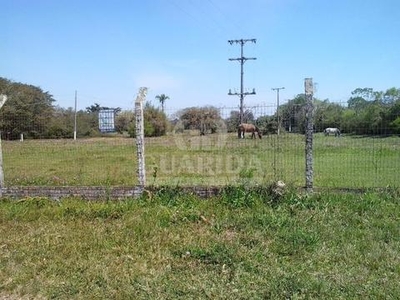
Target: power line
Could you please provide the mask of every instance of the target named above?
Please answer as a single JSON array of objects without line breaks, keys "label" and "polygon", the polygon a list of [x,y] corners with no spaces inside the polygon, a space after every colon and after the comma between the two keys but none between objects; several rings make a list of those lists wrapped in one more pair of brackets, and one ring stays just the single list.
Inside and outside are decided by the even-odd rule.
[{"label": "power line", "polygon": [[228,16],[224,13],[224,11],[217,6],[212,0],[207,0],[211,5],[217,12],[218,13],[224,18],[226,22],[234,27],[235,27],[235,31],[239,31],[242,33],[244,33],[243,30],[242,26],[241,26]]},{"label": "power line", "polygon": [[215,25],[211,26],[211,23],[207,22],[209,27],[214,27],[216,28],[212,28],[213,30],[217,29],[221,32],[218,34],[222,36],[223,32],[229,32],[228,28],[222,23],[224,22],[219,22],[218,19],[214,18],[213,14],[210,8],[205,8],[204,5],[204,1],[201,2],[202,6],[192,0],[190,0],[190,1],[195,9],[195,11],[201,13],[202,15],[200,18],[202,24],[204,24],[204,21],[208,19],[210,21]]},{"label": "power line", "polygon": [[[202,7],[197,5],[192,1],[185,4],[191,3],[188,5],[180,5],[183,3],[178,4],[175,0],[169,0],[169,4],[170,3],[185,14],[189,19],[191,19],[198,28],[207,30],[217,36],[224,36],[223,32],[227,30],[223,26],[210,16],[210,14],[205,11]],[[193,13],[190,9],[190,6],[194,8]],[[209,22],[205,22],[206,19]]]},{"label": "power line", "polygon": [[169,3],[177,9],[184,13],[188,18],[192,20],[197,27],[203,29],[208,30],[212,35],[220,37],[230,35],[232,31],[243,33],[243,28],[240,26],[225,14],[222,9],[217,6],[212,0],[203,1],[199,1],[191,0],[186,2],[182,2],[175,0],[168,0]]},{"label": "power line", "polygon": [[240,108],[239,119],[239,123],[242,123],[243,119],[243,106],[244,96],[249,95],[255,95],[256,93],[254,87],[252,91],[253,92],[244,92],[244,83],[243,85],[244,79],[244,72],[243,68],[244,64],[247,60],[256,60],[256,58],[247,58],[243,56],[243,46],[248,42],[256,43],[256,39],[242,39],[238,40],[228,40],[228,43],[232,45],[235,43],[236,44],[240,44],[241,48],[241,57],[237,58],[229,58],[230,61],[239,61],[241,66],[241,76],[240,89],[240,93],[232,93],[230,89],[228,95],[238,95],[240,98]]}]

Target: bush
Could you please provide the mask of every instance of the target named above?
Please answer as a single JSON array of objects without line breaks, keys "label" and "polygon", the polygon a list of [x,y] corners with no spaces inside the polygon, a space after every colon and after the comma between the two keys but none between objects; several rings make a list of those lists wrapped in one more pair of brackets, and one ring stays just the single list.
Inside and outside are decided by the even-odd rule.
[{"label": "bush", "polygon": [[[147,137],[153,137],[162,136],[166,134],[168,127],[168,121],[166,116],[164,112],[159,109],[155,107],[150,103],[146,103],[143,116],[144,118],[144,135]],[[136,128],[135,121],[132,121],[128,127],[128,133],[130,137],[136,137]]]}]

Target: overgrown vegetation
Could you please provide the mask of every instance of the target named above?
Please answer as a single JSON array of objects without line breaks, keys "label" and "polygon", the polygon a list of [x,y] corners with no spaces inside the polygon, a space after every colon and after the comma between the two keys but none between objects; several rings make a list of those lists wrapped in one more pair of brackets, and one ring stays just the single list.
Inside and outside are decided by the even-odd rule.
[{"label": "overgrown vegetation", "polygon": [[[164,136],[167,132],[169,128],[169,123],[166,116],[164,112],[154,106],[150,102],[146,102],[143,110],[144,126],[144,137],[155,137]],[[120,133],[127,131],[130,137],[136,137],[136,129],[134,119],[133,113],[131,119],[127,123],[127,128],[120,128]],[[118,118],[121,119],[121,117]]]},{"label": "overgrown vegetation", "polygon": [[216,133],[218,129],[221,129],[222,125],[224,126],[223,120],[219,111],[216,107],[210,106],[205,107],[191,107],[183,109],[177,112],[176,116],[177,116],[181,125],[174,129],[183,130],[189,130],[198,129],[202,135],[209,133]]},{"label": "overgrown vegetation", "polygon": [[268,299],[398,299],[400,295],[400,236],[400,192],[396,190],[358,194],[326,194],[303,195],[291,190],[274,202],[267,188],[244,199],[245,187],[231,188],[219,196],[206,200],[185,193],[177,187],[144,194],[144,198],[113,202],[88,202],[77,199],[67,199],[57,202],[44,198],[27,198],[19,200],[1,199],[0,207],[0,297],[23,297],[31,299]]}]

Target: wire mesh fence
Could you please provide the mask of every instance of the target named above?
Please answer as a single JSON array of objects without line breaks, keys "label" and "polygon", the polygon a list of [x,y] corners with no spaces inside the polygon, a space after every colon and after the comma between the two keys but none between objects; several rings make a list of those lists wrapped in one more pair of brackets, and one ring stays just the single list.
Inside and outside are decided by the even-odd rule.
[{"label": "wire mesh fence", "polygon": [[[164,111],[167,126],[157,133],[154,128],[159,120],[150,114],[151,123],[145,121],[144,134],[153,133],[153,137],[145,136],[146,185],[224,185],[242,183],[262,184],[280,180],[298,187],[305,186],[305,115],[304,104],[293,101],[278,108],[273,105],[246,106],[243,121],[256,125],[262,134],[262,138],[252,137],[252,133],[245,133],[242,139],[238,132],[238,107],[218,107],[192,108]],[[0,110],[4,179],[5,186],[133,186],[138,185],[135,131],[131,129],[134,111],[119,112],[116,117],[123,115],[127,116],[114,133],[100,133],[98,129],[99,120],[97,115],[81,113],[77,115],[78,139],[73,139],[73,114],[57,115],[55,119],[18,117],[11,119]],[[397,132],[383,119],[377,128],[366,123],[363,128],[360,123],[351,123],[351,118],[335,120],[330,109],[323,110],[315,104],[313,151],[314,187],[341,188],[400,187],[400,138]],[[325,134],[326,127],[339,127],[340,135]],[[347,113],[344,104],[339,103],[334,106],[342,115]],[[66,130],[68,134],[60,135],[61,129]]]}]

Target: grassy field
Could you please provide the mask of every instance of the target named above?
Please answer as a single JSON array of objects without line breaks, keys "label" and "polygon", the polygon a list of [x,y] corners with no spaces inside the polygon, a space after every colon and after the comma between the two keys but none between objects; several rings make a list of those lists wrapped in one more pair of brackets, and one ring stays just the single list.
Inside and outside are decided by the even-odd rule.
[{"label": "grassy field", "polygon": [[400,193],[390,189],[383,193],[349,194],[316,194],[307,197],[290,191],[281,199],[273,199],[261,190],[253,191],[241,186],[228,188],[220,196],[206,200],[183,194],[178,188],[164,189],[140,199],[121,202],[87,202],[77,199],[67,199],[57,202],[42,198],[28,198],[15,201],[4,199],[0,200],[0,299],[308,299],[400,299]]},{"label": "grassy field", "polygon": [[[251,179],[253,183],[268,183],[279,179],[296,186],[305,185],[304,172],[305,165],[304,150],[304,136],[295,134],[288,134],[264,136],[262,140],[238,140],[235,134],[219,134],[199,136],[197,132],[178,134],[157,138],[146,138],[146,157],[147,183],[155,185],[222,185],[231,184],[244,177]],[[44,140],[2,141],[6,185],[133,185],[137,184],[136,171],[137,166],[135,140],[127,138],[92,138],[94,139],[64,140]],[[340,138],[326,137],[321,134],[316,134],[314,140],[314,183],[316,187],[360,188],[369,187],[398,187],[400,180],[399,172],[400,166],[400,137],[377,138],[344,136]]]}]

